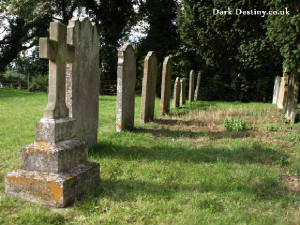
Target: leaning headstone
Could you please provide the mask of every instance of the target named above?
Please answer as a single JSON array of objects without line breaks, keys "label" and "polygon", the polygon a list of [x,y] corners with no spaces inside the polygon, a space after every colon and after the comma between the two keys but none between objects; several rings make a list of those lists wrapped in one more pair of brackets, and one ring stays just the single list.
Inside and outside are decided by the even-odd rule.
[{"label": "leaning headstone", "polygon": [[83,194],[88,189],[96,186],[99,182],[99,164],[87,161],[87,154],[88,148],[83,142],[76,138],[73,131],[74,119],[68,117],[68,110],[66,106],[65,99],[66,63],[74,61],[74,46],[67,44],[67,27],[61,23],[53,22],[50,25],[50,38],[40,38],[40,57],[49,59],[49,85],[48,104],[44,113],[44,118],[36,122],[36,135],[34,143],[22,148],[20,157],[21,169],[7,174],[5,178],[5,189],[6,193],[25,199],[33,201],[38,201],[45,204],[56,207],[64,207],[72,202]]},{"label": "leaning headstone", "polygon": [[285,118],[291,122],[289,123],[295,123],[295,121],[297,113],[297,105],[299,97],[299,90],[300,74],[298,73],[291,73],[289,77],[288,84],[288,92],[287,97],[285,114]]},{"label": "leaning headstone", "polygon": [[174,108],[179,107],[180,99],[180,79],[178,76],[175,81],[174,87],[173,100],[173,106]]},{"label": "leaning headstone", "polygon": [[172,71],[171,60],[170,56],[169,56],[164,59],[162,73],[161,93],[161,100],[160,111],[160,115],[165,115],[169,113],[170,107],[171,88],[171,77]]},{"label": "leaning headstone", "polygon": [[180,88],[181,86],[180,91],[180,106],[183,106],[186,102],[186,79],[184,78],[183,77],[180,81]]},{"label": "leaning headstone", "polygon": [[280,85],[281,81],[281,77],[280,76],[276,76],[275,78],[273,92],[273,97],[272,104],[277,104],[277,102],[279,94]]},{"label": "leaning headstone", "polygon": [[118,53],[118,58],[117,81],[117,106],[116,127],[116,131],[119,132],[123,130],[129,130],[133,129],[134,125],[135,94],[136,74],[136,59],[134,54],[134,50],[132,46],[128,44],[124,44],[119,50]]},{"label": "leaning headstone", "polygon": [[141,109],[141,123],[146,123],[154,120],[155,99],[156,91],[156,82],[158,69],[157,60],[156,56],[154,52],[150,51],[147,55],[145,59],[144,66],[144,74],[142,86],[142,90]]},{"label": "leaning headstone", "polygon": [[188,101],[191,102],[193,101],[194,95],[194,71],[192,70],[190,71],[189,82],[189,92]]},{"label": "leaning headstone", "polygon": [[280,87],[277,103],[277,108],[282,109],[284,109],[286,104],[287,95],[288,85],[288,73],[287,69],[284,69],[283,73],[283,77],[281,79]]},{"label": "leaning headstone", "polygon": [[202,72],[198,72],[197,78],[195,91],[194,96],[194,101],[197,101],[198,100],[198,96],[200,87],[201,73]]},{"label": "leaning headstone", "polygon": [[99,100],[100,71],[99,68],[99,39],[97,29],[87,18],[81,20],[74,18],[69,21],[67,38],[69,43],[72,43],[75,47],[75,56],[72,64],[67,64],[67,74],[66,85],[67,91],[66,98],[66,102],[69,109],[69,117],[75,119],[74,130],[76,136],[87,143],[89,147],[97,145],[98,122]]}]

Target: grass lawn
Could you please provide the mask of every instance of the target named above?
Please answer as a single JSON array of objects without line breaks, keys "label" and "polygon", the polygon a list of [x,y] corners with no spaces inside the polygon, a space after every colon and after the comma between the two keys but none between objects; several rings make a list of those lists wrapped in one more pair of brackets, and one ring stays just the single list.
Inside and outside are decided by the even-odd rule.
[{"label": "grass lawn", "polygon": [[[54,209],[9,197],[4,194],[4,177],[5,173],[19,168],[20,147],[34,142],[35,128],[35,121],[41,118],[47,102],[47,95],[43,93],[31,93],[19,90],[0,89],[0,224],[44,225],[49,224],[57,225],[68,224],[106,224],[117,225],[121,224],[192,225],[208,224],[213,225],[239,224],[252,225],[299,225],[299,168],[300,124],[291,125],[284,123],[283,117],[274,105],[261,103],[215,102],[199,101],[173,111],[169,117],[159,117],[159,99],[156,99],[156,121],[146,125],[139,125],[140,97],[136,97],[135,120],[136,129],[131,132],[115,133],[115,124],[116,96],[100,96],[100,104],[98,146],[90,150],[89,159],[100,163],[101,185],[86,195],[82,201],[75,202],[74,206],[66,209]],[[222,125],[224,118],[232,118],[239,115],[246,121],[247,130],[242,132],[226,132]]]}]

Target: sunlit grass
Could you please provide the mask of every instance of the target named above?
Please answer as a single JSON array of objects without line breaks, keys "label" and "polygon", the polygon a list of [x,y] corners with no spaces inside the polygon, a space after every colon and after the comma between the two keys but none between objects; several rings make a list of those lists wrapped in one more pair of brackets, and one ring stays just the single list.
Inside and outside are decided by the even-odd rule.
[{"label": "sunlit grass", "polygon": [[[35,204],[8,197],[4,193],[4,173],[19,168],[19,148],[33,142],[35,133],[35,121],[41,118],[47,102],[47,95],[43,93],[29,93],[25,91],[0,89],[0,224],[148,224],[182,224],[186,225],[211,224],[284,225],[299,224],[299,194],[294,187],[299,176],[299,149],[300,145],[299,124],[291,125],[282,123],[279,112],[274,105],[261,103],[217,102],[199,101],[171,111],[171,116],[159,118],[159,99],[156,99],[156,122],[140,126],[140,97],[136,97],[135,122],[136,129],[131,132],[115,133],[115,124],[116,96],[100,96],[100,104],[98,145],[89,151],[89,159],[100,163],[101,186],[87,194],[82,201],[77,201],[73,207],[63,210],[55,210]],[[246,122],[247,131],[242,132],[225,132],[222,123],[225,118],[232,118],[240,115]],[[278,129],[270,131],[265,128],[265,124],[272,124]]]}]

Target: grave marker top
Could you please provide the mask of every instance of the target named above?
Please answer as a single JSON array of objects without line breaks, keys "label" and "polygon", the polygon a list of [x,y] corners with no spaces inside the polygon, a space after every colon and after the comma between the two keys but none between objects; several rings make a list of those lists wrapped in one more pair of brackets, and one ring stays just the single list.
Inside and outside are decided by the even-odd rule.
[{"label": "grave marker top", "polygon": [[74,57],[74,46],[67,43],[67,27],[61,23],[55,22],[50,22],[50,38],[40,38],[39,42],[40,48],[40,58],[49,59],[49,86],[48,103],[45,109],[44,114],[44,118],[54,119],[59,118],[68,117],[68,109],[66,105],[65,98],[66,62],[72,62]]}]

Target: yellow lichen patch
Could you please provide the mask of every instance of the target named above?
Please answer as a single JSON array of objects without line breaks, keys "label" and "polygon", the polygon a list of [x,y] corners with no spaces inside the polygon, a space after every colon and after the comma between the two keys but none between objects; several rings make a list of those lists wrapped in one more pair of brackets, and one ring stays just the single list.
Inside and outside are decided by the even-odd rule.
[{"label": "yellow lichen patch", "polygon": [[117,126],[120,130],[122,127],[122,125],[118,123]]},{"label": "yellow lichen patch", "polygon": [[63,194],[63,190],[61,186],[57,183],[53,182],[49,182],[47,185],[49,189],[50,193],[50,198],[55,201],[60,201],[61,197],[62,199]]}]

